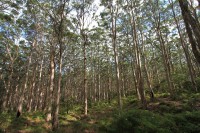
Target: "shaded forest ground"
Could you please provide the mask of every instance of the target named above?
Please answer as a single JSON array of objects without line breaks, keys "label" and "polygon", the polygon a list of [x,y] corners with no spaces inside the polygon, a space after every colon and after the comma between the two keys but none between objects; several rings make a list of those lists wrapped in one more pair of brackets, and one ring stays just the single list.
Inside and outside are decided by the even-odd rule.
[{"label": "shaded forest ground", "polygon": [[[89,111],[89,115],[87,117],[83,115],[83,107],[79,105],[74,105],[72,109],[67,113],[66,106],[62,103],[59,117],[60,121],[60,127],[57,133],[102,133],[106,132],[121,133],[131,133],[135,132],[142,133],[172,133],[177,133],[181,132],[190,133],[200,133],[200,93],[182,93],[171,99],[167,93],[163,93],[161,94],[157,94],[154,101],[148,103],[148,109],[146,110],[141,109],[141,105],[136,98],[132,97],[123,98],[123,110],[119,111],[117,105],[117,101],[113,99],[110,103],[102,102],[90,105]],[[51,132],[51,123],[47,123],[45,120],[45,114],[41,112],[25,113],[19,118],[15,118],[15,113],[12,112],[8,113],[1,113],[0,118],[0,132],[15,133],[46,133]]]}]

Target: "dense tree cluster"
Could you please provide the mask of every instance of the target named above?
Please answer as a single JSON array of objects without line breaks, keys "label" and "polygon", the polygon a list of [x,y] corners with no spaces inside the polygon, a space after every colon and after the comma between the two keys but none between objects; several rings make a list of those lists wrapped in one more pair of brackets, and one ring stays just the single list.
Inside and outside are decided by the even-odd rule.
[{"label": "dense tree cluster", "polygon": [[[197,91],[200,84],[199,76],[200,72],[199,66],[200,60],[200,42],[199,1],[179,0],[101,0],[99,4],[97,0],[1,0],[0,6],[0,99],[1,111],[16,111],[19,118],[23,111],[29,112],[39,110],[45,111],[47,116],[46,121],[52,120],[53,131],[58,128],[58,120],[59,106],[61,102],[69,104],[84,104],[84,114],[87,115],[88,105],[92,103],[104,100],[109,102],[113,98],[118,98],[119,109],[123,108],[122,98],[131,95],[136,95],[141,101],[142,108],[147,108],[147,102],[146,98],[154,99],[154,93],[161,91],[169,92],[172,97],[180,91],[185,91],[190,88],[193,91]],[[102,11],[98,15],[99,7]]]}]

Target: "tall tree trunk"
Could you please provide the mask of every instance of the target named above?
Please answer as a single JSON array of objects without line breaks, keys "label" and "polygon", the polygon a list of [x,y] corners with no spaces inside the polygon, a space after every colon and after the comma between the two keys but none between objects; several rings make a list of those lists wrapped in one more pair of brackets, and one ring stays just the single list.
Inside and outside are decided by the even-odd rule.
[{"label": "tall tree trunk", "polygon": [[[170,63],[169,54],[167,50],[166,42],[164,40],[162,32],[160,28],[161,24],[161,18],[159,10],[157,10],[158,12],[158,16],[152,16],[155,18],[156,28],[156,33],[158,37],[160,44],[162,54],[164,69],[165,67],[165,71],[168,87],[169,87],[170,95],[173,96],[174,92],[173,94],[174,87],[171,75]],[[159,4],[157,0],[157,4],[154,6],[157,6],[159,9]],[[155,10],[154,12],[156,12]]]},{"label": "tall tree trunk", "polygon": [[117,42],[116,38],[117,40],[116,36],[117,38],[116,33],[117,33],[116,28],[116,19],[117,19],[116,17],[117,11],[115,15],[114,13],[114,10],[112,6],[111,12],[111,14],[112,20],[111,18],[112,22],[112,42],[114,54],[115,67],[116,81],[116,85],[118,97],[118,105],[121,110],[122,108],[122,101],[121,96],[120,81],[120,75],[119,64],[118,53]]},{"label": "tall tree trunk", "polygon": [[84,46],[83,50],[84,54],[84,114],[87,115],[88,111],[88,97],[87,94],[88,96],[87,83],[87,74],[86,61],[87,61],[86,54],[86,42],[87,38],[85,38],[86,36],[84,38]]},{"label": "tall tree trunk", "polygon": [[42,78],[43,68],[44,56],[42,56],[42,58],[40,66],[39,74],[39,78],[38,81],[39,79],[38,84],[36,95],[36,101],[35,112],[38,108],[39,110],[42,104],[40,101],[41,98],[42,100]]},{"label": "tall tree trunk", "polygon": [[131,59],[131,67],[132,75],[134,83],[134,88],[135,88],[138,99],[141,99],[139,93],[137,89],[137,81],[135,73],[136,68],[135,70],[134,65],[134,58],[135,52],[132,51],[134,51],[134,47],[132,46],[131,45],[129,37],[129,32],[131,31],[127,32],[127,37],[128,45],[131,49],[131,55],[130,53]]},{"label": "tall tree trunk", "polygon": [[179,36],[180,36],[180,39],[181,45],[184,51],[187,63],[187,64],[189,71],[190,76],[193,88],[195,88],[196,91],[197,89],[195,78],[194,69],[192,65],[192,63],[188,49],[188,48],[185,42],[181,33],[180,27],[177,19],[176,14],[174,10],[174,2],[172,0],[168,0],[170,1],[168,2],[172,4],[172,9],[173,17],[175,21]]},{"label": "tall tree trunk", "polygon": [[[63,46],[63,37],[64,29],[63,31],[64,26],[63,26],[65,10],[65,6],[67,1],[65,0],[61,0],[59,6],[60,10],[57,15],[58,16],[54,16],[53,21],[53,25],[54,31],[56,38],[56,40],[59,45],[59,49],[58,56],[59,54],[58,61],[58,67],[59,71],[58,76],[58,82],[57,87],[52,87],[53,89],[53,93],[52,95],[55,100],[53,100],[52,105],[52,129],[53,131],[57,131],[59,124],[58,113],[59,115],[59,109],[61,93],[61,89],[62,73],[62,60]],[[52,68],[55,69],[55,64],[54,67],[52,62],[52,64]],[[54,74],[55,73],[52,69],[52,73]],[[54,55],[52,58],[54,59],[55,53]],[[54,77],[52,80],[52,84],[54,80],[53,81]],[[55,46],[54,48],[56,48]],[[54,53],[56,52],[52,52]],[[54,83],[55,85],[55,82]]]},{"label": "tall tree trunk", "polygon": [[38,70],[38,67],[36,63],[35,69],[33,71],[32,79],[32,83],[30,87],[29,101],[28,106],[28,112],[31,112],[32,108],[32,106],[34,98],[34,93],[36,81],[36,74]]},{"label": "tall tree trunk", "polygon": [[47,101],[48,101],[47,105],[48,103],[47,108],[47,114],[46,121],[50,121],[52,119],[52,115],[51,114],[52,109],[53,97],[54,99],[53,95],[54,85],[55,69],[55,50],[53,46],[51,46],[50,57],[50,77],[49,88],[49,92],[47,89]]},{"label": "tall tree trunk", "polygon": [[142,36],[144,36],[142,32],[143,31],[139,31],[141,32],[142,44],[143,51],[142,52],[144,64],[144,70],[146,75],[147,85],[149,89],[150,96],[150,100],[153,101],[154,99],[154,93],[151,83],[150,78],[147,67],[146,59],[147,57],[145,55],[145,50],[144,41],[144,37]]},{"label": "tall tree trunk", "polygon": [[173,82],[171,77],[170,64],[168,55],[166,49],[165,43],[161,32],[159,26],[158,26],[157,30],[157,34],[159,37],[159,41],[161,46],[161,50],[162,54],[163,62],[165,70],[166,77],[169,89],[171,96],[173,96],[173,92],[174,88]]},{"label": "tall tree trunk", "polygon": [[10,69],[10,74],[8,78],[8,81],[6,89],[6,97],[3,103],[3,108],[5,109],[9,108],[9,107],[11,103],[11,96],[13,92],[12,91],[12,85],[13,73],[14,75],[13,70],[13,62],[14,64],[13,60],[11,60]]},{"label": "tall tree trunk", "polygon": [[58,82],[58,86],[56,90],[54,87],[54,93],[53,93],[55,96],[55,98],[52,110],[53,113],[52,114],[53,118],[52,123],[52,127],[53,131],[56,131],[58,128],[59,123],[58,118],[59,109],[60,101],[61,84],[62,76],[62,49],[63,51],[62,46],[62,42],[60,45],[59,60],[59,71]]},{"label": "tall tree trunk", "polygon": [[101,100],[101,78],[100,67],[99,58],[98,61],[98,102],[102,101]]},{"label": "tall tree trunk", "polygon": [[[94,94],[93,94],[93,97],[94,97],[94,102],[96,102],[97,101],[97,83],[96,83],[96,71],[95,71],[95,65],[93,66],[93,84],[95,85],[93,86],[94,87]],[[95,63],[94,63],[95,64]]]},{"label": "tall tree trunk", "polygon": [[[27,66],[25,78],[24,85],[22,88],[20,96],[18,103],[17,111],[17,115],[15,116],[19,117],[21,115],[23,107],[24,96],[25,90],[26,92],[28,82],[29,74],[30,65],[32,62],[32,52],[31,52],[29,57],[28,60],[28,65]],[[36,42],[35,41],[37,40],[34,40],[32,47],[33,46],[34,46]]]},{"label": "tall tree trunk", "polygon": [[191,11],[189,10],[188,5],[189,4],[187,0],[179,0],[180,7],[182,12],[183,19],[185,24],[187,33],[189,38],[189,40],[191,44],[193,53],[195,57],[198,62],[199,64],[200,62],[200,24],[198,20],[198,19],[193,16],[192,15]]},{"label": "tall tree trunk", "polygon": [[143,106],[143,108],[147,108],[147,105],[145,96],[144,91],[144,87],[143,83],[144,81],[142,73],[141,60],[141,51],[138,44],[138,40],[136,26],[136,22],[133,11],[132,9],[130,16],[131,14],[131,24],[133,32],[132,33],[133,43],[134,47],[135,59],[135,69],[136,73],[135,71],[136,81],[137,81],[136,86],[138,94],[141,99],[140,99]]},{"label": "tall tree trunk", "polygon": [[14,63],[18,56],[18,52],[16,57],[15,58],[12,54],[11,49],[9,43],[9,41],[7,45],[6,43],[6,51],[8,55],[10,60],[9,66],[10,76],[9,74],[7,85],[5,84],[6,93],[5,96],[3,103],[3,109],[6,110],[10,107],[11,107],[11,102],[12,104],[11,97],[13,93],[12,87],[13,81],[14,67]]}]

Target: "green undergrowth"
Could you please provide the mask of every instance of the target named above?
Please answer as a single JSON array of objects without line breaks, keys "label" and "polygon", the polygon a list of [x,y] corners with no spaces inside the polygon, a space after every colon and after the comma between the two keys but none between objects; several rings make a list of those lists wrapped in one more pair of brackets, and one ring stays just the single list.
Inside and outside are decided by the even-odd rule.
[{"label": "green undergrowth", "polygon": [[[87,132],[96,133],[183,133],[200,133],[200,93],[182,93],[176,96],[176,98],[170,97],[169,93],[161,93],[155,95],[154,101],[150,101],[148,97],[147,100],[148,106],[146,110],[142,109],[141,103],[135,97],[131,96],[124,98],[122,98],[123,102],[123,109],[119,110],[116,99],[112,100],[109,102],[103,101],[90,104],[87,116],[83,115],[84,114],[83,105],[72,105],[68,110],[66,105],[61,104],[59,116],[59,121],[60,125],[58,130],[55,133],[89,133]],[[12,112],[6,113],[4,112],[0,114],[0,133],[3,132],[15,133],[19,132],[26,133],[54,133],[51,130],[51,122],[46,122],[44,117],[46,117],[44,112],[40,112],[24,113],[18,118],[15,117],[16,114]]]},{"label": "green undergrowth", "polygon": [[21,117],[17,118],[16,119],[16,114],[13,112],[5,113],[5,112],[0,114],[0,132],[10,132],[8,133],[23,132],[40,133],[44,133],[49,131],[49,123],[48,125],[45,121],[45,116],[41,112],[27,113],[23,113]]},{"label": "green undergrowth", "polygon": [[113,114],[113,118],[109,125],[104,125],[102,132],[119,133],[175,133],[200,133],[200,93],[189,93],[191,94],[183,93],[177,96],[177,98],[172,97],[167,93],[157,94],[156,95],[154,102],[148,102],[147,110],[140,109],[140,105],[138,100],[131,97],[125,98],[124,101],[125,105],[122,111],[118,113]]},{"label": "green undergrowth", "polygon": [[179,133],[183,132],[188,133],[196,133],[200,132],[200,111],[188,112],[181,113],[177,114],[171,114],[167,113],[162,115],[160,114],[151,112],[147,110],[140,110],[136,109],[138,110],[132,110],[124,112],[123,111],[120,115],[116,116],[112,123],[104,129],[105,132],[116,133],[167,133]]}]

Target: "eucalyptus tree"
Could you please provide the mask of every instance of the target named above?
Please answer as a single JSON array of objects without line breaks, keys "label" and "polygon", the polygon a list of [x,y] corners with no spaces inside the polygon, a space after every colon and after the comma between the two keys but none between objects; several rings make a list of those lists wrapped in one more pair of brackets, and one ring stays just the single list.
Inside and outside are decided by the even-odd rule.
[{"label": "eucalyptus tree", "polygon": [[88,49],[88,62],[89,74],[88,78],[90,78],[88,83],[90,83],[90,87],[88,87],[89,91],[89,97],[90,101],[92,101],[96,102],[101,100],[101,79],[102,81],[101,74],[101,69],[102,61],[104,57],[102,56],[102,52],[103,36],[105,37],[103,33],[103,30],[99,28],[92,28],[88,34],[88,35],[90,42],[90,47]]},{"label": "eucalyptus tree", "polygon": [[[64,0],[60,1],[50,1],[46,1],[40,2],[42,3],[37,2],[38,7],[43,10],[45,16],[47,16],[48,22],[48,26],[52,28],[49,33],[52,34],[46,39],[48,39],[50,46],[50,85],[49,87],[50,91],[49,93],[50,95],[48,99],[51,101],[48,105],[48,109],[47,120],[50,120],[52,114],[52,126],[53,130],[57,130],[59,122],[58,123],[58,118],[61,90],[62,72],[62,68],[63,52],[65,49],[64,44],[64,36],[67,26],[65,25],[67,21],[67,16],[71,9],[69,5],[69,1],[67,0]],[[58,84],[54,84],[56,80],[55,76],[57,73],[58,70]],[[58,58],[55,57],[58,56]]]},{"label": "eucalyptus tree", "polygon": [[[182,12],[183,19],[185,24],[186,29],[189,39],[189,40],[191,44],[193,53],[195,57],[198,62],[199,64],[200,62],[200,51],[199,53],[200,45],[200,24],[198,19],[196,15],[196,12],[191,9],[192,7],[189,6],[189,4],[188,0],[179,0],[180,7]],[[199,0],[198,2],[200,3]]]},{"label": "eucalyptus tree", "polygon": [[173,95],[173,93],[174,87],[171,73],[172,71],[172,65],[170,57],[169,44],[168,46],[167,39],[169,37],[164,35],[167,34],[164,30],[166,26],[164,25],[165,19],[164,15],[163,14],[163,10],[160,9],[162,9],[161,6],[163,3],[160,1],[158,0],[154,2],[152,1],[151,0],[152,6],[152,8],[151,8],[153,15],[153,19],[154,23],[153,24],[155,28],[155,32],[157,36],[157,39],[160,44],[161,56],[162,56],[163,64],[165,71],[166,78],[169,89],[171,95]]},{"label": "eucalyptus tree", "polygon": [[83,0],[79,1],[75,0],[73,2],[73,6],[76,12],[76,16],[73,18],[76,20],[75,25],[77,25],[77,30],[76,32],[80,35],[81,39],[81,41],[80,43],[82,48],[83,58],[83,79],[84,101],[84,114],[87,115],[88,111],[88,86],[87,67],[87,47],[89,44],[88,32],[89,32],[91,27],[89,27],[91,23],[93,18],[92,17],[92,13],[95,9],[93,2],[93,0]]},{"label": "eucalyptus tree", "polygon": [[188,68],[189,72],[189,73],[193,87],[194,88],[196,88],[195,73],[192,63],[191,56],[189,52],[189,47],[188,49],[187,43],[183,37],[180,25],[179,23],[180,23],[179,21],[181,20],[177,19],[178,14],[179,15],[175,9],[175,5],[176,6],[173,0],[168,0],[171,5],[171,8],[174,20],[175,21],[178,32],[178,34],[180,38],[181,39],[179,39],[184,52],[187,63]]},{"label": "eucalyptus tree", "polygon": [[[106,6],[105,7],[105,13],[102,14],[102,16],[104,19],[104,21],[106,17],[110,20],[105,23],[108,23],[104,26],[109,26],[107,27],[111,30],[110,31],[112,42],[112,44],[114,56],[115,72],[116,83],[116,87],[118,98],[118,105],[120,109],[122,109],[122,105],[121,92],[121,80],[120,75],[119,60],[117,40],[117,22],[119,11],[119,1],[117,0],[108,1],[104,0],[106,1],[102,1],[102,5]],[[110,24],[109,22],[110,21]]]},{"label": "eucalyptus tree", "polygon": [[[132,40],[133,34],[132,35],[133,28],[132,30],[132,25],[130,22],[130,20],[131,18],[129,13],[127,13],[127,5],[129,4],[125,3],[128,1],[125,1],[120,3],[120,7],[121,5],[123,10],[119,13],[119,20],[118,25],[119,23],[118,29],[117,27],[119,34],[119,40],[120,44],[119,49],[120,59],[120,63],[122,79],[122,91],[123,97],[126,93],[126,91],[133,92],[134,88],[137,93],[136,77],[135,76],[135,64],[134,49]],[[127,78],[128,81],[126,82],[128,83],[130,87],[126,87],[129,89],[125,91],[125,86],[126,78]],[[129,95],[131,94],[129,93],[128,93]],[[125,76],[130,76],[128,77]],[[125,70],[127,71],[124,71]]]},{"label": "eucalyptus tree", "polygon": [[66,16],[69,11],[69,9],[68,7],[66,11],[67,1],[68,0],[62,0],[64,1],[60,1],[56,13],[57,11],[57,16],[54,16],[53,21],[54,24],[53,24],[55,35],[56,33],[57,40],[59,47],[59,57],[58,61],[59,67],[58,65],[59,70],[58,85],[57,91],[55,91],[56,99],[53,106],[53,120],[52,122],[53,130],[56,130],[58,127],[58,115],[59,111],[60,97],[61,84],[62,76],[62,61],[63,47],[63,43],[64,25],[64,21]]},{"label": "eucalyptus tree", "polygon": [[[139,35],[140,35],[139,32],[141,28],[140,25],[140,21],[141,21],[138,17],[141,13],[141,9],[142,3],[139,1],[129,1],[127,0],[125,10],[129,17],[129,21],[131,26],[131,31],[132,41],[133,47],[132,47],[134,55],[135,60],[134,61],[135,66],[134,67],[134,71],[135,81],[136,91],[138,95],[138,96],[142,103],[144,108],[146,108],[146,99],[144,93],[144,77],[142,71],[142,67],[141,52],[141,46],[140,42],[143,42],[138,38],[140,38]],[[129,3],[131,4],[128,4]]]}]

